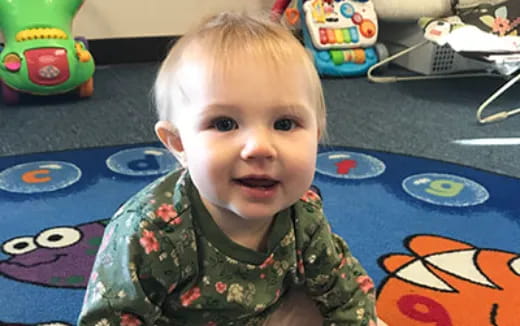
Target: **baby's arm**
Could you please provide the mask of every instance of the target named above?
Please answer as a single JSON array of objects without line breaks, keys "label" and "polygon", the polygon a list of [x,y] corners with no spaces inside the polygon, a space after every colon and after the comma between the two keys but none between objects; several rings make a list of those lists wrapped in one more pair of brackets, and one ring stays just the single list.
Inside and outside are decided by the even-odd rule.
[{"label": "baby's arm", "polygon": [[[161,315],[160,306],[168,291],[163,285],[163,280],[159,281],[166,271],[157,257],[161,250],[162,243],[158,240],[157,231],[151,223],[144,222],[135,227],[131,221],[133,219],[123,215],[110,222],[105,231],[104,239],[99,249],[87,289],[81,313],[78,320],[78,325],[84,326],[91,325],[155,325]],[[169,263],[168,272],[172,272],[173,264]]]},{"label": "baby's arm", "polygon": [[324,318],[324,325],[351,326],[376,326],[375,299],[375,293],[374,284],[356,258],[353,257],[345,241],[331,232],[330,227],[322,213],[321,202],[304,203],[312,206],[307,206],[307,211],[315,209],[313,213],[317,215],[313,219],[316,224],[307,229],[311,231],[309,241],[303,253],[303,264],[307,290],[318,306]]}]

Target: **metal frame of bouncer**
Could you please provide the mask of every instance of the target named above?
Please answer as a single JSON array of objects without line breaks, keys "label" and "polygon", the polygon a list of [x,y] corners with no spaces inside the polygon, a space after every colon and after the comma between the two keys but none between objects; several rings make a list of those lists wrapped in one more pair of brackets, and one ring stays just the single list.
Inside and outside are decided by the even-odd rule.
[{"label": "metal frame of bouncer", "polygon": [[478,106],[476,113],[476,119],[481,124],[496,122],[503,120],[509,117],[520,113],[520,107],[512,109],[508,109],[483,117],[483,111],[500,96],[515,84],[520,78],[520,72],[508,76],[497,73],[490,72],[474,73],[458,73],[442,75],[426,75],[404,76],[377,76],[373,73],[380,68],[386,66],[393,61],[398,58],[408,54],[413,51],[430,43],[432,41],[425,40],[416,44],[390,56],[382,60],[370,67],[367,73],[367,76],[370,81],[378,83],[387,83],[401,81],[408,81],[434,79],[460,78],[489,76],[494,77],[499,77],[508,79],[508,81],[504,84]]}]

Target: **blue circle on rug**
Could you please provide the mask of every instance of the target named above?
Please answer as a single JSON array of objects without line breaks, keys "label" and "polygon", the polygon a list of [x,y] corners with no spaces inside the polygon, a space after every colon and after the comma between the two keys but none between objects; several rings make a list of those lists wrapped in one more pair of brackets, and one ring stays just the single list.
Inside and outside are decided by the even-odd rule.
[{"label": "blue circle on rug", "polygon": [[77,182],[80,178],[82,174],[80,169],[75,165],[71,163],[60,161],[41,161],[21,164],[10,167],[0,173],[0,189],[15,193],[34,193],[49,192],[65,188]]},{"label": "blue circle on rug", "polygon": [[462,207],[472,206],[480,204],[486,201],[489,197],[488,191],[481,185],[469,179],[455,175],[432,173],[424,173],[407,177],[402,183],[403,189],[411,196],[429,203],[443,206]]},{"label": "blue circle on rug", "polygon": [[178,166],[177,162],[171,153],[164,149],[152,147],[142,147],[138,148],[130,149],[120,151],[110,156],[106,161],[108,168],[114,172],[125,175],[136,176],[143,176],[158,175],[166,173],[174,169]]},{"label": "blue circle on rug", "polygon": [[384,172],[386,168],[385,164],[380,160],[372,156],[366,154],[346,151],[328,151],[330,152],[319,153],[317,159],[317,172],[331,177],[345,179],[363,179],[376,177]]}]

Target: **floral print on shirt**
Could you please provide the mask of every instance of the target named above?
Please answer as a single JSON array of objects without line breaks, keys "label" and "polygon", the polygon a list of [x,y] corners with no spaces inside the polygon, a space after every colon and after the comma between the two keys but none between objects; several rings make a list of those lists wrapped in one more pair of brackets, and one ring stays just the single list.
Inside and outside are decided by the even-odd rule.
[{"label": "floral print on shirt", "polygon": [[266,317],[275,310],[289,289],[298,286],[304,286],[307,292],[316,303],[324,318],[324,325],[375,326],[375,292],[373,283],[359,263],[352,255],[345,241],[333,233],[323,214],[321,200],[315,192],[309,191],[294,205],[276,217],[276,229],[270,233],[271,241],[267,252],[254,252],[215,235],[219,230],[207,228],[209,215],[201,203],[186,171],[181,170],[159,179],[138,193],[116,213],[108,226],[91,275],[78,325],[108,326],[169,325],[262,325]]}]

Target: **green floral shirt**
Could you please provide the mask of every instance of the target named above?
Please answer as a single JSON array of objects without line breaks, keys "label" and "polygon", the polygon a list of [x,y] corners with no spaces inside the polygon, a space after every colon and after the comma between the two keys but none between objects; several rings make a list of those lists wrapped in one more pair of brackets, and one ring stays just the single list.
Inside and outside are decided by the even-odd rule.
[{"label": "green floral shirt", "polygon": [[342,239],[333,233],[323,214],[321,199],[311,190],[298,202],[275,216],[265,252],[254,251],[232,242],[217,226],[205,208],[186,171],[179,170],[157,180],[138,193],[119,209],[108,225],[91,274],[78,324],[101,326],[173,325],[206,326],[229,325],[261,325],[268,315],[273,311],[290,288],[302,286],[317,305],[324,318],[324,325],[375,326],[375,296],[373,283]]}]

